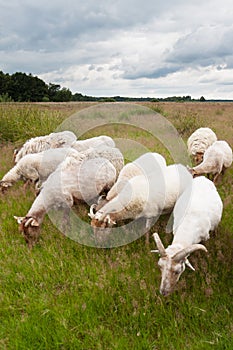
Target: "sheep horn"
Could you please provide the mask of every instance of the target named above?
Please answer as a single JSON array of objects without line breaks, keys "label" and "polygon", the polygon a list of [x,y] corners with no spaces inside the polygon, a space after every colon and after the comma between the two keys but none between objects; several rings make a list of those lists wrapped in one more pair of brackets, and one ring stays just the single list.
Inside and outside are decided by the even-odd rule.
[{"label": "sheep horn", "polygon": [[102,200],[106,199],[106,195],[100,195],[98,199],[98,204],[100,204],[101,200]]},{"label": "sheep horn", "polygon": [[159,253],[161,257],[166,257],[167,255],[163,244],[158,234],[159,233],[154,233],[153,236],[158,249]]},{"label": "sheep horn", "polygon": [[31,217],[32,218],[27,218],[29,219],[25,222],[24,226],[27,227],[32,223],[34,219]]},{"label": "sheep horn", "polygon": [[90,213],[89,211],[88,216],[92,219],[93,219],[95,215],[94,210],[97,206],[97,204],[92,204],[90,207]]},{"label": "sheep horn", "polygon": [[207,252],[207,250],[205,246],[201,244],[194,244],[188,247],[183,249],[175,254],[172,258],[175,262],[178,262],[185,258],[192,253],[197,250],[202,250],[206,252]]}]

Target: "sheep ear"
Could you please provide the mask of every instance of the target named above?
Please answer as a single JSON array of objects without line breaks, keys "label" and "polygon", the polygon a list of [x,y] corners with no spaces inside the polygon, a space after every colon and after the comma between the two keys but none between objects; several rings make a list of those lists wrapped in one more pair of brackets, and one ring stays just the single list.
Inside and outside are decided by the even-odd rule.
[{"label": "sheep ear", "polygon": [[31,221],[31,226],[39,227],[39,224],[37,220],[35,219],[33,219],[32,223]]},{"label": "sheep ear", "polygon": [[159,255],[159,250],[152,250],[149,252],[154,253],[158,253]]},{"label": "sheep ear", "polygon": [[186,258],[185,263],[185,265],[191,269],[193,271],[195,271],[195,269],[192,265],[188,259],[189,258]]},{"label": "sheep ear", "polygon": [[25,217],[22,217],[14,216],[14,219],[18,222],[16,223],[21,224],[23,221]]}]

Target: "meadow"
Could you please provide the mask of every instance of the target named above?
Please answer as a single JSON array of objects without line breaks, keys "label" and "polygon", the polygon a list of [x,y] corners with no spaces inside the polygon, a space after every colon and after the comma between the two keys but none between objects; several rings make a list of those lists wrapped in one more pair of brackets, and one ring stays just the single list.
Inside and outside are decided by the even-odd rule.
[{"label": "meadow", "polygon": [[[209,253],[196,252],[190,256],[190,261],[195,268],[195,272],[188,269],[183,273],[174,293],[167,298],[159,294],[160,271],[157,265],[158,256],[149,251],[156,248],[151,236],[149,248],[145,244],[145,237],[143,236],[129,244],[109,249],[104,249],[87,246],[68,238],[60,232],[47,215],[43,223],[39,243],[30,251],[18,230],[14,215],[24,216],[35,198],[31,188],[23,189],[22,183],[18,183],[5,194],[0,195],[0,350],[50,350],[54,349],[67,350],[205,350],[211,349],[224,350],[233,350],[233,268],[233,166],[228,169],[217,186],[224,205],[223,217],[216,233],[205,244]],[[78,111],[83,111],[89,107],[94,108],[95,103],[0,103],[0,179],[13,165],[13,151],[31,137],[47,134],[53,131],[69,117]],[[160,114],[174,125],[185,144],[189,135],[198,127],[207,126],[215,131],[219,139],[225,139],[233,148],[233,103],[188,102],[184,103],[144,103],[144,106]],[[84,135],[84,137],[105,133],[117,139],[130,139],[149,150],[161,152],[171,164],[172,159],[162,144],[146,131],[136,129],[129,125],[123,128],[116,124],[101,126]],[[162,216],[150,232],[157,230],[166,246],[172,241],[172,233],[164,233],[168,216]],[[137,155],[133,148],[126,150],[128,161]],[[87,209],[84,204],[80,214],[85,215]],[[143,126],[147,118],[146,114],[141,116]]]}]

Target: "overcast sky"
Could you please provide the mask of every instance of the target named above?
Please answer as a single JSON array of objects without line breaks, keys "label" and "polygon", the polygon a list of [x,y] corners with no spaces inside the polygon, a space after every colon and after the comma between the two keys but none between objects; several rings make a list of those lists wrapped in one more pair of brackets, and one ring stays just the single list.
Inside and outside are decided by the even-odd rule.
[{"label": "overcast sky", "polygon": [[17,71],[31,73],[47,82],[57,83],[75,92],[95,96],[104,96],[161,97],[190,95],[194,98],[210,98],[233,99],[233,6],[231,0],[169,0],[165,1],[147,0],[62,0],[8,0],[0,0],[0,70],[11,74]]}]

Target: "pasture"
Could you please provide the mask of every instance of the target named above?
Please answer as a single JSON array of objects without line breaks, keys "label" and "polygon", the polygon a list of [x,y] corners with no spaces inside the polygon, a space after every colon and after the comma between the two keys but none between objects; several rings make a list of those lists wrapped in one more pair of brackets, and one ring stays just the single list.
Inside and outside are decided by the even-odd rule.
[{"label": "pasture", "polygon": [[[31,188],[23,189],[22,182],[14,186],[5,194],[0,194],[0,350],[7,350],[50,350],[54,349],[75,350],[177,350],[206,350],[210,349],[223,350],[233,350],[233,267],[233,166],[226,173],[217,186],[224,205],[223,217],[216,233],[205,244],[209,253],[196,252],[190,256],[190,261],[195,268],[195,272],[188,269],[183,273],[174,293],[167,298],[159,294],[160,271],[157,265],[158,256],[149,252],[156,247],[150,236],[150,247],[146,247],[144,235],[130,244],[108,249],[96,248],[80,244],[62,234],[47,215],[43,223],[39,243],[29,251],[13,217],[25,215],[33,202],[34,196]],[[91,103],[38,103],[32,104],[0,103],[0,179],[13,165],[13,151],[31,137],[47,134],[53,131],[71,115],[95,105]],[[205,126],[212,128],[220,139],[225,139],[233,148],[233,103],[212,103],[208,102],[172,103],[161,102],[143,104],[147,107],[160,114],[171,122],[185,142],[190,134],[198,127]],[[170,155],[160,142],[156,140],[146,131],[139,131],[129,125],[123,128],[116,124],[105,125],[86,133],[83,137],[104,133],[117,139],[131,139],[149,150],[160,152],[166,157],[168,164],[172,162]],[[151,231],[157,231],[166,246],[172,241],[172,233],[165,233],[165,227],[169,216],[162,216]],[[74,210],[88,223],[87,209],[84,205]],[[128,148],[127,161],[135,157],[134,147]],[[146,125],[146,113],[141,124]]]}]

